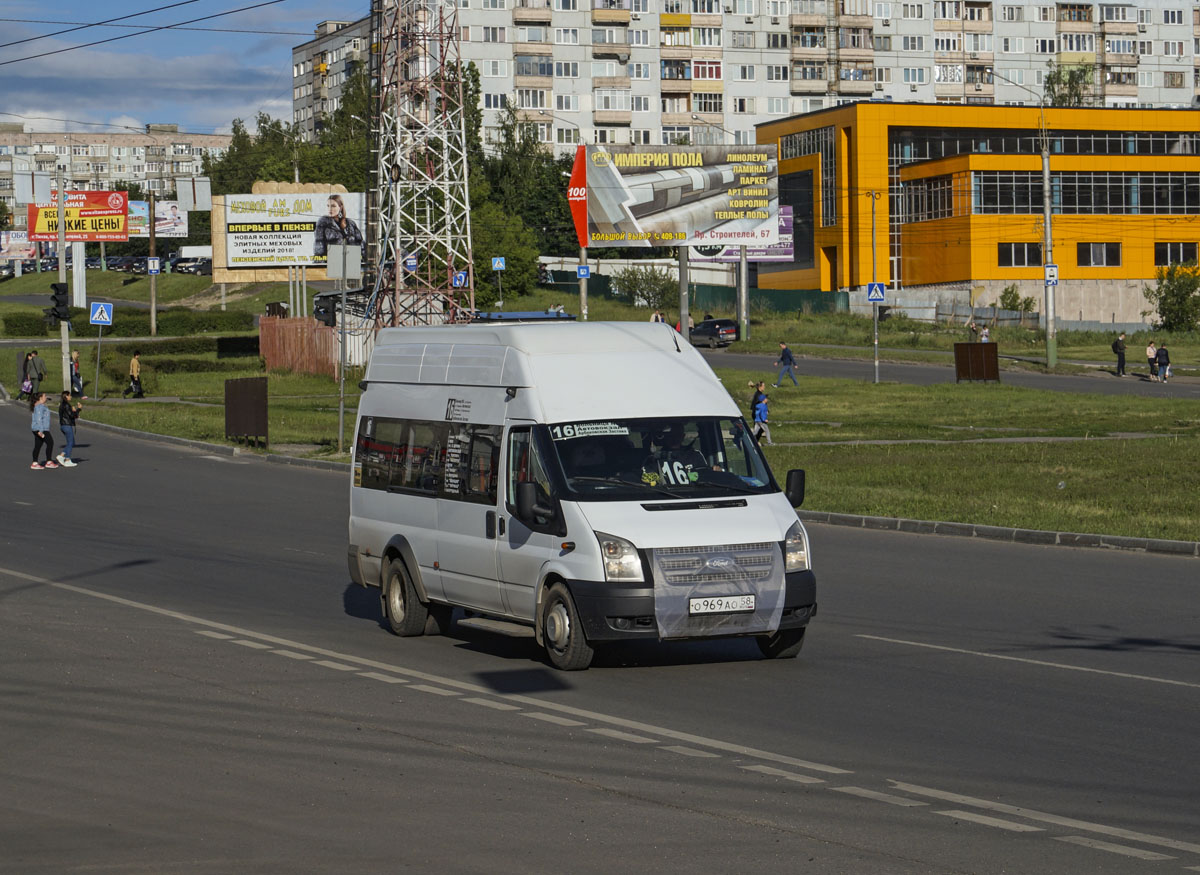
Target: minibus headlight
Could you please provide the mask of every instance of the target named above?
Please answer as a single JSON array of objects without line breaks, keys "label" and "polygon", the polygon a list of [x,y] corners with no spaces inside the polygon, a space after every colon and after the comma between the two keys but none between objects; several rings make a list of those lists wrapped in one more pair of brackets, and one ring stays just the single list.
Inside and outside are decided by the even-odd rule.
[{"label": "minibus headlight", "polygon": [[806,533],[798,519],[789,529],[785,537],[784,546],[785,568],[786,572],[802,571],[810,569],[808,545]]},{"label": "minibus headlight", "polygon": [[644,580],[641,562],[637,550],[631,542],[622,538],[596,531],[596,536],[599,542],[602,562],[606,581],[620,581],[639,582]]}]

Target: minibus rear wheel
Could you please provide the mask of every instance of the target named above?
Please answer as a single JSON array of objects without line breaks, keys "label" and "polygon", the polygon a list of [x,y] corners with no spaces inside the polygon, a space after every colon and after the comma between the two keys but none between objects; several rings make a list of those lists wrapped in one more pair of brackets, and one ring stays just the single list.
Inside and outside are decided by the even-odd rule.
[{"label": "minibus rear wheel", "polygon": [[771,635],[757,637],[756,642],[764,657],[771,659],[791,659],[797,657],[803,646],[807,626],[798,629],[780,630]]},{"label": "minibus rear wheel", "polygon": [[404,562],[400,557],[394,556],[388,561],[383,591],[383,601],[385,614],[391,631],[401,637],[414,637],[424,634],[428,613],[427,607],[420,602],[410,575]]},{"label": "minibus rear wheel", "polygon": [[592,660],[595,651],[587,642],[577,610],[566,586],[560,582],[552,585],[548,591],[541,615],[542,637],[550,662],[560,670],[571,671],[587,669]]}]

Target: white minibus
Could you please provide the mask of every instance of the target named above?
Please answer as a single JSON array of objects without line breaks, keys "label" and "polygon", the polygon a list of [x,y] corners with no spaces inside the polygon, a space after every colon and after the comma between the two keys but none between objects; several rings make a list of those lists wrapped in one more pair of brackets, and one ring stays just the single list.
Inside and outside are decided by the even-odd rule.
[{"label": "white minibus", "polygon": [[356,426],[350,502],[348,566],[355,583],[379,587],[389,628],[402,637],[447,630],[455,607],[504,624],[528,626],[554,666],[569,671],[588,667],[596,646],[611,642],[752,635],[767,658],[796,657],[817,607],[808,536],[794,509],[803,501],[804,471],[790,470],[781,490],[735,403],[701,355],[666,323],[478,324],[385,329],[379,332],[366,372]]}]

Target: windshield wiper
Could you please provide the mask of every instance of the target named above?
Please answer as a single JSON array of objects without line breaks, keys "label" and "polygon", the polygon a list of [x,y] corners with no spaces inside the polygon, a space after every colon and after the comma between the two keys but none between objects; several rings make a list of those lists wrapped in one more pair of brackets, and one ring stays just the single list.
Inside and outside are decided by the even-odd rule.
[{"label": "windshield wiper", "polygon": [[671,498],[683,498],[687,497],[670,491],[659,486],[653,486],[642,481],[634,481],[613,477],[584,476],[568,477],[572,481],[604,483],[634,487],[641,489],[649,489]]}]

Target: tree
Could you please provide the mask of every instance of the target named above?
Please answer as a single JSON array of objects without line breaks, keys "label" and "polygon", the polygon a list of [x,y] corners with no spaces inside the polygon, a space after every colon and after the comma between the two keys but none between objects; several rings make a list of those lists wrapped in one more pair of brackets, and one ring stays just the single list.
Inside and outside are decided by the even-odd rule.
[{"label": "tree", "polygon": [[[502,273],[503,297],[526,295],[534,289],[537,277],[538,251],[534,236],[519,219],[506,212],[505,208],[493,201],[472,208],[472,242],[476,306],[481,308],[493,304],[499,297],[500,286],[498,274]],[[507,269],[500,273],[492,270],[491,260],[495,256],[505,256]]]},{"label": "tree", "polygon": [[369,75],[365,65],[359,63],[343,87],[341,103],[321,132],[319,149],[304,149],[301,178],[344,185],[349,192],[366,192],[369,186],[371,156],[369,122],[371,111],[371,95]]},{"label": "tree", "polygon": [[321,173],[322,161],[313,154],[318,151],[314,145],[300,141],[297,128],[261,112],[255,117],[256,133],[251,136],[242,119],[235,119],[232,124],[232,134],[230,146],[220,158],[214,161],[205,156],[204,173],[211,178],[212,194],[249,193],[254,182],[259,180],[292,181],[298,169],[302,181],[327,181],[310,177]]},{"label": "tree", "polygon": [[1167,331],[1189,331],[1195,329],[1200,321],[1200,269],[1195,261],[1184,264],[1175,263],[1156,269],[1156,286],[1144,286],[1143,294],[1153,306],[1153,310],[1143,312],[1143,316],[1157,313],[1160,328]]},{"label": "tree", "polygon": [[636,305],[643,305],[656,310],[671,310],[679,306],[679,283],[676,274],[667,268],[656,265],[632,266],[622,269],[612,277],[612,290],[617,295],[628,299]]},{"label": "tree", "polygon": [[1094,90],[1094,65],[1085,63],[1076,65],[1057,66],[1053,60],[1046,62],[1049,70],[1045,78],[1044,92],[1047,105],[1061,107],[1080,107],[1089,105],[1092,101]]}]

